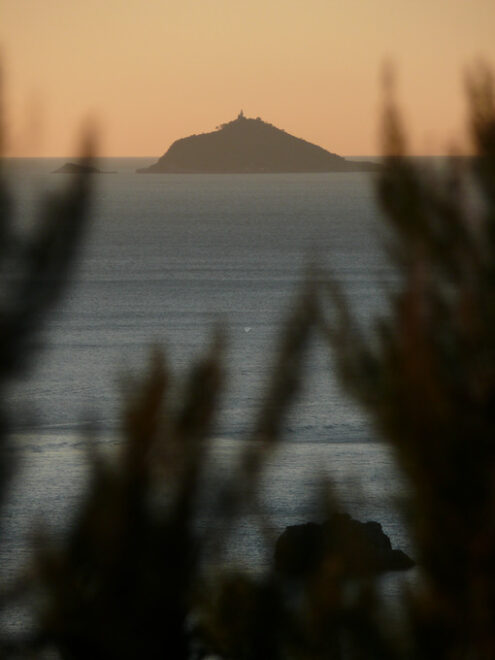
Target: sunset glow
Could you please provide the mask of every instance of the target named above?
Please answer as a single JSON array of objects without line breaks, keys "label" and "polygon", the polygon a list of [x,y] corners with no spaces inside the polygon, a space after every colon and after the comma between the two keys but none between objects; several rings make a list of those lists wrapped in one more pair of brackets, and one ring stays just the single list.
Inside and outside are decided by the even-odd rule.
[{"label": "sunset glow", "polygon": [[385,59],[393,60],[399,79],[398,94],[415,153],[444,153],[465,124],[464,80],[467,69],[480,59],[495,64],[495,1],[489,0],[336,0],[253,0],[243,3],[232,0],[116,0],[73,2],[58,0],[2,0],[0,45],[4,64],[9,156],[66,156],[74,153],[83,120],[93,117],[100,128],[100,153],[109,156],[159,156],[177,138],[214,129],[217,124],[233,119],[242,108],[248,117],[258,116],[295,135],[344,155],[369,155],[377,153],[381,95],[380,74]]}]

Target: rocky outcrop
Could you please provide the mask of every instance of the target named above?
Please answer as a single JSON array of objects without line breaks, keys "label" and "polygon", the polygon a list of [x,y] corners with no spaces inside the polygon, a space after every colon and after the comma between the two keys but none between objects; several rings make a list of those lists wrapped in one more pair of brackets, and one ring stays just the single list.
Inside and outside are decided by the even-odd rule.
[{"label": "rocky outcrop", "polygon": [[136,170],[141,173],[274,173],[375,171],[381,166],[368,162],[349,161],[314,144],[293,136],[258,118],[254,119],[246,118],[241,112],[236,120],[223,124],[215,131],[198,135],[194,135],[175,141],[164,155],[154,164],[149,167]]},{"label": "rocky outcrop", "polygon": [[385,572],[406,570],[414,566],[414,561],[401,550],[393,549],[389,537],[384,533],[380,524],[373,521],[363,523],[353,519],[347,514],[336,514],[321,524],[309,523],[287,527],[278,539],[275,548],[275,568],[281,574],[288,577],[303,577],[317,571],[325,560],[338,562],[339,570],[345,574],[358,576],[376,574]]}]

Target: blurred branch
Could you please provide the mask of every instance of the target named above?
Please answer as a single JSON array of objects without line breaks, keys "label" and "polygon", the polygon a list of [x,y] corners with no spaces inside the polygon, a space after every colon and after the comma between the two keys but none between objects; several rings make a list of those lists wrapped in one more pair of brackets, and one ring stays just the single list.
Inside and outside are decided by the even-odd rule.
[{"label": "blurred branch", "polygon": [[[410,508],[425,588],[414,595],[409,605],[413,627],[410,645],[418,658],[495,658],[494,614],[495,576],[493,561],[486,559],[495,555],[494,517],[495,433],[495,235],[495,111],[492,74],[485,68],[477,68],[469,78],[469,95],[475,155],[472,171],[461,171],[458,160],[450,160],[442,174],[412,164],[405,153],[404,140],[393,101],[387,96],[384,137],[385,162],[378,186],[379,199],[386,221],[393,231],[391,251],[403,283],[390,300],[390,314],[378,320],[372,339],[356,337],[354,318],[335,284],[332,295],[334,315],[327,333],[346,386],[358,401],[365,406],[385,441],[392,447],[410,483]],[[473,176],[483,196],[483,218],[473,218],[474,209],[466,202],[465,191]]]}]

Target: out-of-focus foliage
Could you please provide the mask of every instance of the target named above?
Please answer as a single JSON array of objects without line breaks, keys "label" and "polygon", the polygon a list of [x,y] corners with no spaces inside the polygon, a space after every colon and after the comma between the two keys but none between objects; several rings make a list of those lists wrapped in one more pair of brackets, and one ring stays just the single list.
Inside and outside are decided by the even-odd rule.
[{"label": "out-of-focus foliage", "polygon": [[[25,371],[32,361],[39,338],[39,334],[47,315],[63,294],[89,214],[90,188],[88,178],[82,175],[73,178],[65,191],[44,197],[40,202],[32,231],[28,233],[20,233],[14,222],[16,209],[7,182],[4,159],[6,146],[3,105],[3,77],[0,69],[0,514],[11,473],[15,466],[11,465],[12,453],[7,446],[9,425],[9,412],[5,404],[5,395],[13,379]],[[92,157],[92,139],[89,134],[82,147],[83,162],[90,164]],[[0,586],[0,610],[9,606],[8,595],[16,589]],[[0,640],[0,656],[9,647]]]},{"label": "out-of-focus foliage", "polygon": [[186,658],[189,654],[187,619],[190,608],[190,594],[198,574],[201,544],[193,529],[194,517],[206,441],[210,432],[221,382],[218,347],[214,347],[209,356],[192,371],[180,410],[172,410],[169,400],[171,379],[161,355],[155,353],[148,375],[143,384],[135,383],[135,394],[129,398],[124,414],[124,438],[119,459],[114,465],[95,455],[93,477],[85,504],[62,552],[46,549],[40,559],[41,577],[46,588],[46,598],[40,616],[41,629],[38,643],[54,644],[66,658],[150,658],[161,657]]},{"label": "out-of-focus foliage", "polygon": [[[5,438],[7,418],[3,404],[5,387],[31,362],[36,337],[42,327],[47,314],[55,305],[63,293],[88,218],[89,204],[89,178],[81,175],[73,178],[65,191],[42,198],[33,230],[27,235],[20,235],[14,223],[15,206],[6,181],[4,162],[5,140],[2,73],[0,69],[0,452]],[[82,163],[90,164],[93,150],[92,138],[89,134],[84,142]],[[5,454],[1,453],[0,496],[5,476]]]},{"label": "out-of-focus foliage", "polygon": [[340,303],[339,324],[330,327],[330,336],[345,384],[370,414],[384,440],[393,447],[399,466],[409,478],[411,529],[415,538],[422,580],[408,600],[411,629],[410,647],[415,658],[488,659],[495,657],[495,97],[491,74],[481,67],[469,78],[470,126],[476,156],[472,162],[454,157],[440,173],[418,167],[406,158],[403,132],[393,102],[389,97],[384,124],[385,167],[378,184],[379,199],[392,233],[389,249],[400,276],[400,284],[390,301],[391,313],[378,321],[372,340],[362,340],[346,307]]},{"label": "out-of-focus foliage", "polygon": [[[50,648],[63,658],[199,658],[211,654],[228,659],[399,659],[492,660],[495,656],[495,478],[494,447],[495,413],[495,114],[493,84],[488,73],[480,70],[470,80],[471,127],[477,157],[472,161],[454,159],[438,172],[418,168],[406,157],[403,133],[391,100],[384,116],[385,165],[378,181],[379,199],[390,230],[389,251],[401,279],[390,299],[390,313],[378,321],[374,332],[361,335],[344,298],[333,284],[330,322],[323,313],[329,300],[315,284],[302,294],[286,324],[268,387],[245,449],[227,477],[212,485],[204,476],[223,384],[222,341],[216,337],[208,354],[192,369],[182,390],[159,352],[154,353],[146,376],[129,386],[124,407],[122,441],[118,455],[109,457],[92,445],[92,479],[78,515],[62,544],[45,543],[37,554],[35,587],[38,628],[23,641],[23,652],[40,653]],[[304,353],[313,333],[322,331],[329,337],[344,384],[371,415],[385,442],[390,443],[409,484],[408,510],[421,577],[404,596],[404,624],[399,631],[382,618],[381,600],[375,586],[378,557],[367,556],[361,528],[343,521],[336,496],[329,488],[328,506],[315,511],[315,518],[329,517],[334,528],[310,528],[323,538],[314,546],[315,562],[296,571],[273,566],[259,575],[207,569],[214,547],[216,568],[238,517],[246,509],[260,513],[257,490],[266,457],[283,437],[284,420],[303,378]],[[0,176],[1,243],[0,382],[5,388],[28,356],[31,337],[62,289],[85,218],[88,192],[87,177],[80,176],[68,192],[44,204],[37,236],[11,242],[10,199]],[[204,519],[219,521],[213,541]],[[275,542],[261,521],[260,530],[269,544]],[[15,278],[9,267],[15,255]]]},{"label": "out-of-focus foliage", "polygon": [[[248,448],[227,478],[204,491],[206,459],[222,386],[221,341],[217,338],[209,354],[191,370],[185,389],[180,392],[160,353],[154,354],[150,370],[142,385],[135,384],[124,410],[124,436],[119,458],[106,459],[95,453],[93,477],[84,506],[63,548],[46,548],[39,557],[38,571],[45,599],[42,605],[36,647],[55,646],[65,658],[156,658],[160,657],[189,658],[209,646],[202,608],[209,599],[203,574],[205,549],[222,545],[222,531],[215,530],[216,543],[210,542],[208,528],[201,530],[200,515],[206,498],[210,503],[208,515],[216,519],[227,538],[229,529],[248,500],[256,507],[256,484],[266,453],[280,437],[284,415],[298,387],[309,331],[314,325],[314,295],[306,295],[287,326],[279,356]],[[247,599],[243,608],[248,617],[242,625],[251,632],[244,638],[255,651],[277,649],[271,639],[275,619],[264,615]],[[235,583],[234,591],[250,582],[242,578]],[[264,599],[258,600],[268,614],[273,612]],[[260,586],[252,584],[252,595],[258,599]],[[230,623],[225,625],[226,635],[231,637]],[[274,602],[281,594],[274,590]]]}]

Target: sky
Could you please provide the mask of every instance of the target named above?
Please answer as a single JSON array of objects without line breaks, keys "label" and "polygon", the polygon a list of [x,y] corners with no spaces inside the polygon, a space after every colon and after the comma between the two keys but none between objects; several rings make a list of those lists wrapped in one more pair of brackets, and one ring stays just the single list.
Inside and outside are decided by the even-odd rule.
[{"label": "sky", "polygon": [[371,155],[379,153],[379,126],[382,103],[382,74],[385,61],[393,62],[397,80],[397,97],[408,131],[411,154],[442,154],[454,144],[463,145],[466,119],[465,73],[481,59],[495,68],[495,0],[37,0],[0,0],[0,51],[3,64],[5,108],[9,156],[70,156],[76,154],[83,124],[90,119],[98,126],[100,156],[161,156],[176,138],[208,131],[236,117],[242,108],[247,117],[258,117],[340,155]]}]

